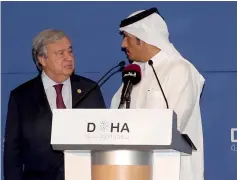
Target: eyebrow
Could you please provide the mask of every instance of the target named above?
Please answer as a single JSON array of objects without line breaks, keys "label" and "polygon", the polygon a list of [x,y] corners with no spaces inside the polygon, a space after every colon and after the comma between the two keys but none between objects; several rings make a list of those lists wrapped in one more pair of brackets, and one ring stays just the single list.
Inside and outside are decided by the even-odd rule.
[{"label": "eyebrow", "polygon": [[66,49],[62,49],[55,51],[57,52],[61,52],[71,49],[72,51],[72,46],[68,46],[70,47]]}]

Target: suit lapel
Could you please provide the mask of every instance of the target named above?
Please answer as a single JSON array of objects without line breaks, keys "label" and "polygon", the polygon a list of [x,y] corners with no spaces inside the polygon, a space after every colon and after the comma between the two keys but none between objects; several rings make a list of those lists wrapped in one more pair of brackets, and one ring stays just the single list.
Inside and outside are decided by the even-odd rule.
[{"label": "suit lapel", "polygon": [[71,82],[72,96],[72,108],[76,108],[75,107],[77,103],[84,94],[85,92],[85,88],[84,90],[83,85],[81,85],[80,81],[77,80],[73,74],[70,78]]}]

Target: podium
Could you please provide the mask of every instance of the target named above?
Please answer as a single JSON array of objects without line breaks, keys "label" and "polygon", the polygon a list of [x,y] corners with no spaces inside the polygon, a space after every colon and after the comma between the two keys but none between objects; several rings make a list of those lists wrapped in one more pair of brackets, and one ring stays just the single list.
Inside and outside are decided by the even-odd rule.
[{"label": "podium", "polygon": [[[177,127],[176,115],[173,110],[155,109],[53,109],[53,116],[51,138],[51,143],[54,150],[64,151],[65,157],[65,180],[159,180],[169,172],[172,180],[179,180],[180,160],[180,156],[190,156],[196,147],[187,134],[181,134]],[[161,160],[163,155],[168,153],[172,159],[173,172],[167,171],[168,172],[161,171],[157,162]]]}]

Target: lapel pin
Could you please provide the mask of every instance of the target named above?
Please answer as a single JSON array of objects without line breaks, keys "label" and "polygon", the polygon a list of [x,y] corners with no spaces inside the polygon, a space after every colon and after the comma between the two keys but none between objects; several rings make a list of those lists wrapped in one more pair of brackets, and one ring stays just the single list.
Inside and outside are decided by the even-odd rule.
[{"label": "lapel pin", "polygon": [[82,92],[81,89],[77,89],[77,93],[81,94],[80,93]]}]

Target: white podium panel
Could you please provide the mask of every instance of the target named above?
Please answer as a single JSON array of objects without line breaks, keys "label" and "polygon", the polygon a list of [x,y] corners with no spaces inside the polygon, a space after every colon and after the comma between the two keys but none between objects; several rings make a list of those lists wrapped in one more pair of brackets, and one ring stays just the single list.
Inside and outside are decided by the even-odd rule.
[{"label": "white podium panel", "polygon": [[66,151],[64,152],[65,166],[65,180],[80,180],[78,179],[87,180],[91,180],[91,154],[90,152],[76,151]]},{"label": "white podium panel", "polygon": [[192,149],[189,144],[185,142],[183,137],[177,130],[176,116],[172,110],[146,109],[112,109],[108,110],[104,109],[95,109],[97,110],[83,109],[78,110],[72,109],[63,110],[57,109],[53,111],[53,119],[52,126],[51,143],[54,149],[59,150],[92,150],[115,149],[128,148],[126,149],[153,150],[177,150],[189,154],[191,154]]},{"label": "white podium panel", "polygon": [[[180,155],[190,155],[195,147],[188,135],[182,135],[177,129],[176,115],[173,110],[155,109],[55,109],[53,112],[53,116],[51,138],[51,144],[55,150],[61,150],[65,152],[65,180],[75,180],[80,179],[87,180],[91,180],[91,152],[100,150],[104,151],[113,150],[133,150],[153,152],[153,163],[152,167],[153,171],[153,180],[163,179],[161,178],[166,176],[166,180],[179,180],[180,162]],[[162,164],[167,167],[167,171],[159,170],[158,164]],[[171,165],[173,170],[169,172]]]}]

